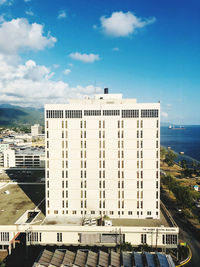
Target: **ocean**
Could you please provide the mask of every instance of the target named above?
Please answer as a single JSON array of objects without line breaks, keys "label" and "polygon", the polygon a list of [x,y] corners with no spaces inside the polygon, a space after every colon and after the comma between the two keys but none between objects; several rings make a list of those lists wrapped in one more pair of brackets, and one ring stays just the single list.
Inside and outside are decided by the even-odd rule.
[{"label": "ocean", "polygon": [[171,147],[171,149],[178,153],[180,152],[184,152],[184,156],[179,155],[179,156],[178,160],[185,159],[191,161],[189,160],[194,160],[200,162],[200,125],[194,126],[190,125],[192,126],[185,126],[185,129],[179,130],[175,130],[169,129],[165,126],[161,127],[161,146],[167,147]]}]

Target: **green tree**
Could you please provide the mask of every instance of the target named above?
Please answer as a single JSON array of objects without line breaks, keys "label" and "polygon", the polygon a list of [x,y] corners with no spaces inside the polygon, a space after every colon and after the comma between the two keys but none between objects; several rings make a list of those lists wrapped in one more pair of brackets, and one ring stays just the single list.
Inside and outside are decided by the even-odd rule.
[{"label": "green tree", "polygon": [[160,158],[163,159],[164,159],[167,152],[165,148],[164,147],[160,147]]},{"label": "green tree", "polygon": [[168,150],[168,152],[167,152],[165,157],[165,161],[168,165],[169,166],[173,166],[174,165],[174,161],[177,157],[177,153],[176,155],[173,150]]},{"label": "green tree", "polygon": [[181,167],[184,169],[188,168],[187,167],[187,161],[185,160],[181,160]]}]

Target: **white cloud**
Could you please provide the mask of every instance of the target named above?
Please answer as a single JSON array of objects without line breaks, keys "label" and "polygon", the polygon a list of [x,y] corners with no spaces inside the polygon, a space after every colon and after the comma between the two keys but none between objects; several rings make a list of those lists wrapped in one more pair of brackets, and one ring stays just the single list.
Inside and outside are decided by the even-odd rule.
[{"label": "white cloud", "polygon": [[63,74],[67,75],[72,71],[69,69],[65,69],[63,72]]},{"label": "white cloud", "polygon": [[161,116],[164,118],[167,118],[168,117],[168,113],[166,112],[161,112]]},{"label": "white cloud", "polygon": [[23,64],[13,65],[5,61],[2,55],[0,55],[0,103],[8,103],[16,105],[29,106],[42,107],[46,103],[66,103],[69,98],[80,98],[84,96],[89,96],[94,95],[96,91],[101,93],[101,88],[97,88],[91,85],[85,87],[78,85],[75,87],[71,87],[66,83],[62,81],[56,81],[52,80],[54,73],[50,69],[45,66],[37,65],[35,61],[29,60]]},{"label": "white cloud", "polygon": [[155,17],[146,19],[144,17],[144,19],[137,17],[132,13],[130,12],[124,13],[121,11],[117,12],[113,12],[111,16],[107,18],[103,15],[100,19],[102,28],[104,33],[111,36],[118,37],[123,37],[128,36],[136,31],[136,29],[142,28],[149,24],[151,24],[155,22]]},{"label": "white cloud", "polygon": [[100,60],[100,58],[98,54],[88,54],[84,53],[82,54],[78,52],[74,52],[76,53],[72,53],[69,55],[72,59],[82,61],[86,63],[94,63],[92,62],[96,61]]},{"label": "white cloud", "polygon": [[111,50],[115,51],[119,51],[119,48],[117,47],[115,47]]},{"label": "white cloud", "polygon": [[29,10],[25,11],[26,14],[30,16],[34,16],[34,15],[33,11]]},{"label": "white cloud", "polygon": [[67,17],[66,12],[64,10],[60,10],[62,11],[59,11],[59,13],[57,17],[58,19],[62,19]]},{"label": "white cloud", "polygon": [[0,5],[4,4],[5,2],[6,4],[6,0],[0,0]]},{"label": "white cloud", "polygon": [[37,24],[38,23],[29,24],[28,20],[27,20],[23,18],[19,18],[17,19],[13,19],[10,21],[4,21],[0,26],[0,53],[2,53],[8,55],[14,55],[18,53],[20,51],[25,49],[38,50],[42,50],[47,46],[53,46],[56,41],[56,38],[50,35],[50,33],[46,36],[43,35],[43,25]]}]

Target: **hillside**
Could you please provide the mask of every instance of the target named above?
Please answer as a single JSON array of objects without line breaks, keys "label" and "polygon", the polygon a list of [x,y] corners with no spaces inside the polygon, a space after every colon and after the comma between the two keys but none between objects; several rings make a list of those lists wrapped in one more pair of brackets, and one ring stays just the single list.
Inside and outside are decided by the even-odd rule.
[{"label": "hillside", "polygon": [[38,123],[42,125],[44,125],[44,113],[43,109],[38,109],[30,107],[26,107],[26,108],[18,106],[6,105],[0,105],[0,126],[12,126],[29,125],[33,125],[34,123]]}]

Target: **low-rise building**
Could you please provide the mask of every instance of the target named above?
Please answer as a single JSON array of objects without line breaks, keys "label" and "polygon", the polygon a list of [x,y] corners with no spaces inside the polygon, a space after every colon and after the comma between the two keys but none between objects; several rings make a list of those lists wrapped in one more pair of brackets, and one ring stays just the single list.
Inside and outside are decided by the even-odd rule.
[{"label": "low-rise building", "polygon": [[6,168],[44,168],[45,166],[45,153],[44,148],[36,148],[26,147],[28,148],[23,148],[15,150],[16,149],[9,149],[0,154],[0,166]]}]

